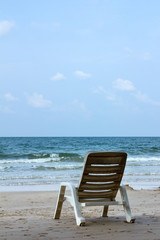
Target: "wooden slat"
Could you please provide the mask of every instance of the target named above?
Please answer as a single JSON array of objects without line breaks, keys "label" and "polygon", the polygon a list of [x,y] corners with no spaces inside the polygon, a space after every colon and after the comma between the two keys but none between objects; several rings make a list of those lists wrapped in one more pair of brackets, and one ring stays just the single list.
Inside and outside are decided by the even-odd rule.
[{"label": "wooden slat", "polygon": [[79,198],[79,200],[82,204],[82,202],[86,202],[91,203],[89,202],[93,203],[96,202],[94,203],[98,202],[96,203],[101,202],[106,202],[114,200],[112,201],[116,200],[115,199],[109,196],[110,197],[104,198]]},{"label": "wooden slat", "polygon": [[99,173],[103,174],[108,173],[120,173],[122,171],[122,167],[120,166],[110,166],[106,167],[100,166],[87,166],[85,170],[85,173],[96,173],[94,174]]},{"label": "wooden slat", "polygon": [[117,189],[119,186],[120,185],[116,183],[104,184],[91,184],[85,183],[87,184],[81,184],[81,185],[79,189],[80,190],[104,190],[113,189]]},{"label": "wooden slat", "polygon": [[87,165],[96,164],[120,164],[122,160],[122,157],[93,157],[89,156],[89,158],[88,158],[86,163]]},{"label": "wooden slat", "polygon": [[90,158],[91,157],[119,157],[119,156],[123,157],[127,157],[127,154],[123,152],[117,152],[113,151],[115,152],[91,152],[88,154]]},{"label": "wooden slat", "polygon": [[121,175],[119,174],[114,174],[116,175],[101,176],[88,175],[84,175],[83,178],[83,182],[103,182],[114,181],[118,180],[117,181],[120,179]]},{"label": "wooden slat", "polygon": [[103,198],[107,197],[105,198],[112,196],[113,195],[113,191],[108,191],[110,192],[97,192],[99,193],[95,192],[79,192],[79,198]]}]

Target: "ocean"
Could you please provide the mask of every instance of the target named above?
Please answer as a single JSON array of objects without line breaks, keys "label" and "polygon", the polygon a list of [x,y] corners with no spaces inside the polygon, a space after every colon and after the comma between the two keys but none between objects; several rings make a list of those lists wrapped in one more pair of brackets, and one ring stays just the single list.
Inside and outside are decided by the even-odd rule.
[{"label": "ocean", "polygon": [[123,184],[128,184],[135,189],[157,189],[160,185],[160,137],[0,137],[0,191],[15,191],[38,190],[57,190],[61,181],[67,181],[78,184],[81,174],[85,153],[88,151],[125,151],[128,155],[127,162],[123,179]]}]

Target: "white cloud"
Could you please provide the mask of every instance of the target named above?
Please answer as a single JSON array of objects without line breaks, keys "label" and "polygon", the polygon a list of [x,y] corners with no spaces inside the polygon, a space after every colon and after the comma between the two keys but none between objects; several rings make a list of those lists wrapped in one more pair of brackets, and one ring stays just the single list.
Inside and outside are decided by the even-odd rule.
[{"label": "white cloud", "polygon": [[130,47],[126,46],[124,49],[128,54],[132,54],[133,52],[133,51]]},{"label": "white cloud", "polygon": [[5,21],[0,21],[0,36],[7,34],[14,26],[15,25],[13,21],[7,21],[3,20]]},{"label": "white cloud", "polygon": [[52,102],[50,100],[44,99],[43,95],[41,94],[34,93],[32,96],[27,96],[28,102],[31,106],[38,108],[43,108],[51,106]]},{"label": "white cloud", "polygon": [[77,70],[76,72],[75,70],[75,75],[78,77],[85,79],[92,77],[91,76],[91,74],[83,72],[84,71]]},{"label": "white cloud", "polygon": [[2,112],[10,114],[13,114],[16,113],[7,106],[4,106],[0,105],[0,112]]},{"label": "white cloud", "polygon": [[124,79],[119,78],[113,82],[113,87],[119,90],[124,91],[134,91],[135,89],[135,88],[132,82],[128,80],[124,80]]},{"label": "white cloud", "polygon": [[157,106],[160,106],[160,102],[159,101],[155,101],[150,98],[147,94],[143,93],[137,89],[135,87],[132,82],[128,80],[124,80],[120,78],[113,82],[114,89],[115,88],[122,91],[126,91],[130,92],[132,96],[133,96],[140,101],[146,103]]},{"label": "white cloud", "polygon": [[152,57],[150,53],[149,52],[145,52],[142,57],[145,61],[148,61],[152,59]]},{"label": "white cloud", "polygon": [[61,73],[56,73],[55,75],[51,77],[52,82],[53,81],[57,81],[65,79],[64,75]]},{"label": "white cloud", "polygon": [[7,101],[17,101],[19,99],[15,97],[10,93],[6,93],[4,96]]},{"label": "white cloud", "polygon": [[114,93],[110,92],[109,91],[106,95],[107,100],[111,101],[115,101],[116,99],[116,95]]},{"label": "white cloud", "polygon": [[140,92],[141,91],[135,91],[137,92],[133,95],[139,100],[145,102],[149,102],[150,101],[149,97],[145,94]]},{"label": "white cloud", "polygon": [[73,105],[77,107],[75,108],[79,108],[81,110],[86,112],[87,110],[87,108],[85,104],[77,99],[76,98],[73,102]]},{"label": "white cloud", "polygon": [[116,100],[116,96],[113,92],[109,91],[107,91],[104,87],[100,86],[98,86],[97,89],[94,90],[94,93],[101,93],[105,94],[106,99],[110,101],[115,101]]},{"label": "white cloud", "polygon": [[124,91],[128,92],[131,96],[135,98],[139,101],[141,102],[150,104],[156,106],[160,106],[160,101],[156,101],[150,98],[147,94],[143,93],[137,89],[136,88],[131,81],[128,80],[124,80],[119,78],[113,82],[113,89],[111,90],[106,90],[103,86],[99,86],[94,90],[94,94],[95,93],[103,94],[107,100],[111,101],[114,103],[124,105],[122,104],[126,104],[125,103],[122,98],[122,96],[123,95],[119,96],[117,91],[114,91],[114,88],[120,90],[120,91]]},{"label": "white cloud", "polygon": [[148,103],[149,103],[156,106],[160,106],[160,102],[152,100],[148,95],[143,93],[139,91],[136,91],[134,95],[137,99],[143,102]]},{"label": "white cloud", "polygon": [[82,117],[82,116],[88,119],[89,117],[90,119],[91,113],[84,102],[78,99],[74,99],[72,103],[72,107],[73,105],[74,109],[71,109],[77,112],[79,112],[80,116]]}]

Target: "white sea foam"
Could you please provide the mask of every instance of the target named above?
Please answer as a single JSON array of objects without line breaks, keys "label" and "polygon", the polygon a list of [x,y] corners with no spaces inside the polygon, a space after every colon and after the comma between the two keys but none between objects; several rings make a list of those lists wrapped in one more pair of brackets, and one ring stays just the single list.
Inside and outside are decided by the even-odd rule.
[{"label": "white sea foam", "polygon": [[160,176],[160,173],[152,172],[154,173],[150,172],[151,173],[147,172],[149,173],[124,173],[124,176]]},{"label": "white sea foam", "polygon": [[61,157],[60,159],[59,155],[55,154],[51,154],[50,157],[46,158],[41,158],[25,159],[27,158],[22,159],[18,159],[8,160],[9,159],[5,160],[0,160],[0,164],[12,164],[19,163],[23,164],[34,163],[44,163],[54,161],[54,162],[61,161]]},{"label": "white sea foam", "polygon": [[[6,164],[8,165],[12,165],[12,166],[18,163],[19,164],[25,164],[42,163],[57,162],[64,161],[64,157],[59,157],[59,155],[57,154],[49,154],[51,155],[47,158],[40,158],[26,159],[28,158],[20,159],[16,159],[10,160],[8,159],[4,160],[0,160],[0,165]],[[133,164],[136,163],[139,165],[141,162],[145,162],[146,164],[146,166],[152,166],[152,164],[155,165],[155,161],[159,167],[160,163],[160,157],[129,157],[128,156],[127,161],[128,164],[133,163]],[[77,160],[72,159],[72,163],[73,161],[74,163],[75,168],[77,166],[79,162],[75,161]],[[83,165],[83,161],[82,164],[80,165]],[[68,160],[69,162],[69,159]]]},{"label": "white sea foam", "polygon": [[1,171],[12,168],[12,166],[4,166],[6,167],[0,166],[0,169]]},{"label": "white sea foam", "polygon": [[155,161],[159,161],[160,163],[160,157],[156,156],[157,157],[153,156],[155,157],[150,157],[146,156],[148,157],[129,157],[127,158],[127,162],[144,162]]}]

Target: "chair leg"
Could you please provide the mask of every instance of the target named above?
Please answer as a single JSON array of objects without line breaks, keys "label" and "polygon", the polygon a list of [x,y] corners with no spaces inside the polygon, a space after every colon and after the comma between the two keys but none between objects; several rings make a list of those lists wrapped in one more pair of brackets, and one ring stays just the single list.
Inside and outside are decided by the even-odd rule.
[{"label": "chair leg", "polygon": [[[61,185],[58,198],[55,212],[54,219],[59,219],[61,213],[62,207],[64,200],[66,200],[70,202],[74,209],[75,216],[77,225],[80,226],[86,225],[85,224],[85,218],[82,217],[81,210],[81,205],[79,201],[78,202],[77,191],[76,189],[72,184],[63,182]],[[64,196],[66,188],[67,187],[69,187],[71,191],[71,197]]]},{"label": "chair leg", "polygon": [[108,210],[109,206],[107,205],[106,204],[103,208],[102,218],[103,217],[107,217],[108,215]]},{"label": "chair leg", "polygon": [[78,200],[77,193],[77,192],[76,188],[72,185],[70,185],[72,197],[72,203],[74,204],[72,204],[74,208],[75,216],[77,225],[80,226],[84,226],[85,224],[85,218],[82,217],[81,209],[81,205]]},{"label": "chair leg", "polygon": [[121,196],[123,203],[123,205],[126,217],[126,221],[130,223],[134,223],[135,222],[135,218],[132,216],[130,207],[128,198],[126,189],[124,185],[122,185],[121,187],[120,185],[120,190]]},{"label": "chair leg", "polygon": [[63,203],[64,201],[64,197],[66,186],[61,185],[59,192],[58,198],[57,201],[56,209],[55,210],[54,219],[59,219],[60,217],[61,212]]}]

